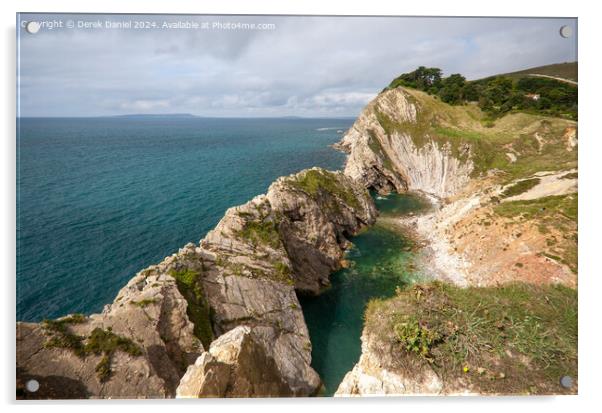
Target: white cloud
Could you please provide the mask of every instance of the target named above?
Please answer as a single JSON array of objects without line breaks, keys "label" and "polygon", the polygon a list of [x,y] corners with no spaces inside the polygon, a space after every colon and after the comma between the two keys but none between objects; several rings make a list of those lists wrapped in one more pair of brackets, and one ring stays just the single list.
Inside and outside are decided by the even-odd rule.
[{"label": "white cloud", "polygon": [[146,112],[161,109],[165,109],[170,107],[170,104],[168,100],[163,99],[161,100],[138,100],[122,102],[119,106],[123,109],[127,111],[137,111]]},{"label": "white cloud", "polygon": [[[420,65],[440,67],[447,74],[460,72],[471,79],[532,66],[574,60],[576,55],[575,39],[562,39],[558,34],[559,25],[577,23],[571,19],[465,18],[405,18],[252,16],[236,18],[243,21],[276,23],[276,31],[122,31],[118,30],[42,32],[21,37],[20,108],[22,116],[70,116],[107,115],[137,112],[185,112],[207,116],[275,116],[286,115],[353,116],[394,77]],[[207,20],[208,16],[187,16],[192,19]]]}]

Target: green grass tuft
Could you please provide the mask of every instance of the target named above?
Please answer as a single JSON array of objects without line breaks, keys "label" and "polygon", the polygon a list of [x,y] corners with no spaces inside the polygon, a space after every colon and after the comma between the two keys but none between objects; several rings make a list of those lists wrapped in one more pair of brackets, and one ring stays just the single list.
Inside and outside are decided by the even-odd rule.
[{"label": "green grass tuft", "polygon": [[106,382],[110,378],[112,374],[111,365],[111,358],[107,355],[103,355],[103,356],[99,363],[96,365],[95,369],[98,378],[100,382]]},{"label": "green grass tuft", "polygon": [[281,242],[276,223],[266,219],[259,221],[254,220],[245,222],[243,229],[237,234],[241,237],[252,242],[254,246],[261,245],[267,245],[275,249],[281,246]]},{"label": "green grass tuft", "polygon": [[80,357],[84,356],[84,347],[83,343],[84,337],[72,333],[68,328],[69,325],[82,323],[86,321],[86,317],[81,314],[74,314],[69,316],[54,320],[46,319],[42,321],[42,327],[52,336],[43,344],[47,348],[65,348],[70,349],[76,353]]},{"label": "green grass tuft", "polygon": [[95,368],[99,381],[104,382],[108,380],[112,375],[111,362],[114,352],[118,350],[134,356],[138,356],[142,354],[142,349],[131,340],[113,333],[109,330],[104,330],[100,328],[95,328],[88,338],[83,350],[85,354],[93,354],[98,355],[102,354],[103,356]]},{"label": "green grass tuft", "polygon": [[138,356],[142,354],[142,349],[130,339],[117,335],[109,330],[104,330],[98,327],[94,329],[88,337],[80,336],[71,332],[67,326],[83,322],[87,319],[80,313],[57,320],[44,320],[42,324],[44,329],[50,334],[50,338],[43,344],[47,348],[61,348],[71,350],[79,357],[83,358],[91,354],[99,355],[102,354],[102,358],[95,368],[98,377],[101,382],[106,382],[112,375],[111,365],[112,354],[116,351],[122,351],[133,356]]},{"label": "green grass tuft", "polygon": [[83,351],[88,354],[111,354],[116,351],[119,350],[134,356],[138,356],[142,354],[142,351],[139,346],[129,339],[118,335],[109,330],[104,330],[97,327],[91,333],[87,340]]},{"label": "green grass tuft", "polygon": [[199,273],[188,268],[178,271],[174,270],[170,271],[170,275],[175,278],[178,289],[187,301],[187,314],[194,327],[194,334],[202,343],[206,349],[214,338],[211,317],[211,310],[209,304],[206,299],[204,293],[199,277]]},{"label": "green grass tuft", "polygon": [[513,394],[536,393],[559,393],[567,391],[559,386],[559,379],[564,375],[577,376],[577,291],[563,286],[538,286],[520,283],[484,288],[475,287],[461,288],[446,284],[436,282],[415,286],[411,289],[399,292],[396,297],[386,300],[372,300],[366,312],[366,328],[382,340],[395,340],[398,344],[394,349],[394,356],[399,368],[425,363],[431,367],[451,386],[460,378],[466,378],[479,392]]},{"label": "green grass tuft", "polygon": [[500,194],[501,198],[507,198],[519,195],[529,190],[538,185],[542,181],[538,178],[532,178],[528,179],[522,180],[507,188]]},{"label": "green grass tuft", "polygon": [[130,305],[136,306],[142,308],[143,308],[151,304],[156,303],[156,300],[154,299],[143,299],[139,301],[130,301]]},{"label": "green grass tuft", "polygon": [[357,197],[351,188],[340,182],[335,173],[323,170],[317,170],[313,169],[307,171],[303,174],[297,176],[288,182],[294,187],[303,191],[313,197],[319,196],[325,194],[330,194],[335,196],[348,205],[355,209],[359,209],[361,205]]}]

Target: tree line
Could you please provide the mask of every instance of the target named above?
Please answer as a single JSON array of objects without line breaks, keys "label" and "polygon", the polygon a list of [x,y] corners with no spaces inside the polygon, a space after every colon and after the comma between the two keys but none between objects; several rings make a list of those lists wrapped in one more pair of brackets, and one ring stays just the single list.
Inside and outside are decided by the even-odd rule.
[{"label": "tree line", "polygon": [[393,80],[385,90],[391,89],[402,86],[421,90],[438,97],[444,102],[454,105],[464,104],[468,102],[476,102],[480,108],[492,118],[500,117],[512,111],[521,111],[577,119],[577,87],[573,85],[553,79],[527,76],[517,78],[501,75],[474,81],[467,81],[465,77],[460,74],[452,74],[444,78],[441,69],[421,66],[414,71],[402,74]]}]

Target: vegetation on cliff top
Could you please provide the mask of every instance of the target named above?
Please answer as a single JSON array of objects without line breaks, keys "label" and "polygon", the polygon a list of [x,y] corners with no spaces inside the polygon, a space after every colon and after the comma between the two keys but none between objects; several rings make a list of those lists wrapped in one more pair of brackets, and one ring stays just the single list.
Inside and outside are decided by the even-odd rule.
[{"label": "vegetation on cliff top", "polygon": [[538,178],[530,178],[532,179],[527,179],[519,181],[512,185],[506,188],[501,194],[501,198],[506,198],[516,196],[521,194],[529,190],[538,185],[542,181]]},{"label": "vegetation on cliff top", "polygon": [[477,105],[450,105],[420,90],[404,89],[404,93],[409,102],[417,106],[417,117],[415,122],[393,119],[385,113],[379,110],[379,105],[375,105],[374,112],[376,117],[386,134],[401,133],[409,135],[416,146],[420,148],[432,141],[449,148],[452,156],[463,162],[471,160],[474,167],[472,175],[476,177],[493,169],[504,172],[506,181],[529,177],[536,172],[544,170],[565,170],[577,167],[577,150],[567,151],[567,135],[577,132],[575,123],[567,120],[526,113],[510,113],[492,122]]},{"label": "vegetation on cliff top", "polygon": [[504,76],[513,77],[523,77],[526,75],[531,75],[535,74],[556,77],[576,81],[578,80],[578,66],[577,62],[566,62],[564,63],[560,63],[536,67],[504,74]]},{"label": "vegetation on cliff top", "polygon": [[420,90],[439,97],[443,101],[450,104],[462,104],[468,102],[478,102],[479,107],[492,118],[496,118],[512,111],[525,111],[533,113],[577,119],[577,86],[550,78],[529,76],[528,74],[521,76],[516,73],[511,77],[503,75],[491,77],[474,81],[466,81],[465,77],[460,74],[454,74],[443,78],[441,68],[427,68],[422,66],[412,72],[402,74],[393,80],[386,89],[391,89],[401,86],[409,87]]},{"label": "vegetation on cliff top", "polygon": [[115,351],[119,350],[134,356],[138,356],[142,354],[142,349],[131,340],[116,334],[112,332],[110,327],[105,330],[98,327],[92,330],[88,337],[81,336],[73,333],[69,328],[70,325],[84,323],[86,320],[85,316],[78,314],[73,315],[54,320],[43,320],[42,325],[50,337],[43,345],[47,348],[60,348],[67,349],[74,352],[78,356],[83,358],[91,354],[103,356],[95,368],[99,381],[104,382],[108,380],[112,374],[111,365],[112,358]]},{"label": "vegetation on cliff top", "polygon": [[575,392],[560,386],[560,378],[565,375],[577,378],[577,291],[561,286],[538,286],[518,283],[486,288],[460,288],[447,284],[436,282],[417,286],[404,291],[398,290],[396,297],[386,300],[372,300],[365,315],[368,332],[379,340],[393,343],[395,366],[389,366],[403,371],[411,376],[421,364],[432,367],[449,387],[456,388],[459,382],[482,393],[523,394],[541,394]]},{"label": "vegetation on cliff top", "polygon": [[356,195],[351,188],[346,185],[342,184],[336,173],[324,170],[311,169],[297,175],[288,181],[294,188],[299,189],[314,197],[320,196],[322,194],[330,194],[335,196],[350,206],[355,209],[359,209],[361,205]]},{"label": "vegetation on cliff top", "polygon": [[239,236],[251,242],[253,246],[262,245],[268,245],[273,248],[276,249],[281,246],[280,236],[277,229],[277,225],[274,221],[263,218],[259,220],[247,220],[244,225],[243,229],[238,234]]}]

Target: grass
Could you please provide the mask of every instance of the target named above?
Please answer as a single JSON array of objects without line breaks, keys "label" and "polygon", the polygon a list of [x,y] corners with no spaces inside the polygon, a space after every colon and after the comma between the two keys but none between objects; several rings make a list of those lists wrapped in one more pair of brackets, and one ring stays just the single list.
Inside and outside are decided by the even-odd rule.
[{"label": "grass", "polygon": [[170,274],[175,280],[179,291],[187,301],[187,314],[194,327],[194,334],[201,342],[206,349],[214,338],[211,319],[212,317],[210,306],[205,297],[204,292],[199,277],[199,273],[193,270],[187,268],[178,271],[174,270],[170,270]]},{"label": "grass", "polygon": [[[374,113],[385,133],[390,136],[394,133],[402,133],[410,136],[417,148],[421,148],[433,140],[440,145],[449,144],[452,156],[463,162],[468,161],[469,153],[474,166],[472,176],[477,177],[492,169],[497,169],[506,173],[506,182],[534,175],[533,173],[544,170],[561,170],[575,168],[577,164],[577,151],[567,152],[563,135],[567,127],[574,127],[576,123],[562,119],[527,113],[511,113],[493,121],[475,105],[449,105],[424,92],[404,87],[403,91],[409,102],[417,105],[417,115],[416,122],[398,121],[379,111],[377,105],[374,109]],[[506,155],[511,149],[518,153],[517,162],[511,162]],[[375,143],[371,142],[371,149],[377,153],[384,153]],[[535,136],[535,132],[546,141],[542,148]],[[380,99],[387,99],[385,94]],[[466,151],[467,145],[471,150]]]},{"label": "grass", "polygon": [[547,257],[566,265],[576,274],[578,269],[578,236],[577,231],[578,209],[578,195],[574,194],[544,197],[533,200],[502,202],[493,207],[494,212],[502,217],[536,222],[541,233],[547,234],[555,230],[560,233],[561,239],[547,239],[547,245],[548,249],[542,253]]},{"label": "grass", "polygon": [[243,229],[237,234],[241,237],[251,242],[254,246],[261,245],[267,245],[275,249],[279,248],[281,244],[280,236],[278,232],[276,223],[265,218],[260,221],[253,220],[245,222]]},{"label": "grass", "polygon": [[274,268],[276,273],[276,278],[280,280],[284,280],[287,281],[290,279],[292,272],[290,267],[286,264],[282,262],[277,262],[274,264]]},{"label": "grass", "polygon": [[107,381],[112,376],[111,361],[114,353],[118,350],[134,356],[138,356],[142,354],[142,350],[132,340],[115,334],[108,330],[104,330],[100,328],[95,328],[88,339],[84,348],[85,354],[91,354],[102,355],[101,359],[95,368],[98,377],[101,382]]},{"label": "grass", "polygon": [[156,303],[156,300],[154,299],[143,299],[139,301],[130,301],[130,304],[138,307],[143,308],[151,304]]},{"label": "grass", "polygon": [[503,75],[505,76],[516,77],[520,78],[530,74],[538,74],[562,78],[577,81],[578,77],[577,62],[569,62],[565,63],[561,63],[537,67],[515,72],[510,73]]},{"label": "grass", "polygon": [[577,378],[577,291],[561,286],[537,286],[519,283],[487,288],[460,288],[436,282],[415,286],[410,290],[401,291],[392,299],[371,301],[366,312],[366,328],[380,340],[393,343],[396,368],[409,369],[406,374],[412,374],[412,369],[422,364],[432,367],[452,388],[457,380],[466,380],[480,392],[489,393],[518,394],[532,393],[536,394],[561,393],[567,391],[559,386],[559,380],[564,374]]},{"label": "grass", "polygon": [[504,202],[499,204],[494,207],[494,211],[498,214],[505,217],[522,217],[526,219],[563,218],[573,221],[577,221],[578,207],[577,209],[578,197],[577,193],[567,195],[551,196],[539,198],[532,200],[527,200]]},{"label": "grass", "polygon": [[85,337],[74,334],[69,330],[68,326],[72,324],[79,324],[86,321],[86,317],[81,314],[75,314],[55,320],[47,319],[43,320],[42,325],[45,330],[52,336],[45,342],[44,346],[47,348],[67,348],[72,350],[79,356],[81,357],[85,355],[83,341]]},{"label": "grass", "polygon": [[322,170],[311,169],[302,174],[298,174],[295,178],[289,180],[289,182],[294,188],[302,190],[311,196],[316,197],[327,194],[335,196],[339,199],[355,209],[361,208],[361,204],[352,189],[339,179],[336,173]]},{"label": "grass", "polygon": [[66,332],[69,325],[74,324],[80,324],[86,322],[86,318],[83,314],[77,313],[58,319],[53,319],[55,320],[47,319],[43,320],[43,324],[45,328],[57,332]]},{"label": "grass", "polygon": [[95,368],[98,377],[101,382],[107,381],[112,376],[111,364],[111,360],[115,351],[121,351],[134,356],[138,356],[142,354],[141,348],[128,338],[120,336],[110,331],[110,329],[105,330],[97,327],[92,331],[88,337],[77,335],[71,332],[68,327],[73,324],[85,323],[86,319],[82,314],[75,314],[70,316],[55,320],[44,320],[42,324],[43,328],[49,333],[50,337],[43,345],[47,348],[60,348],[72,350],[79,357],[83,358],[91,354],[103,356]]},{"label": "grass", "polygon": [[112,374],[111,363],[111,358],[107,355],[103,355],[99,363],[96,365],[95,370],[100,381],[104,382],[108,380]]},{"label": "grass", "polygon": [[500,194],[501,198],[507,198],[519,195],[533,188],[538,185],[542,181],[538,178],[533,178],[522,180],[512,185],[507,188]]},{"label": "grass", "polygon": [[109,330],[105,330],[97,327],[93,330],[88,338],[84,348],[85,353],[90,354],[102,354],[109,355],[118,350],[134,356],[138,356],[142,354],[142,350],[132,340],[118,335]]}]

